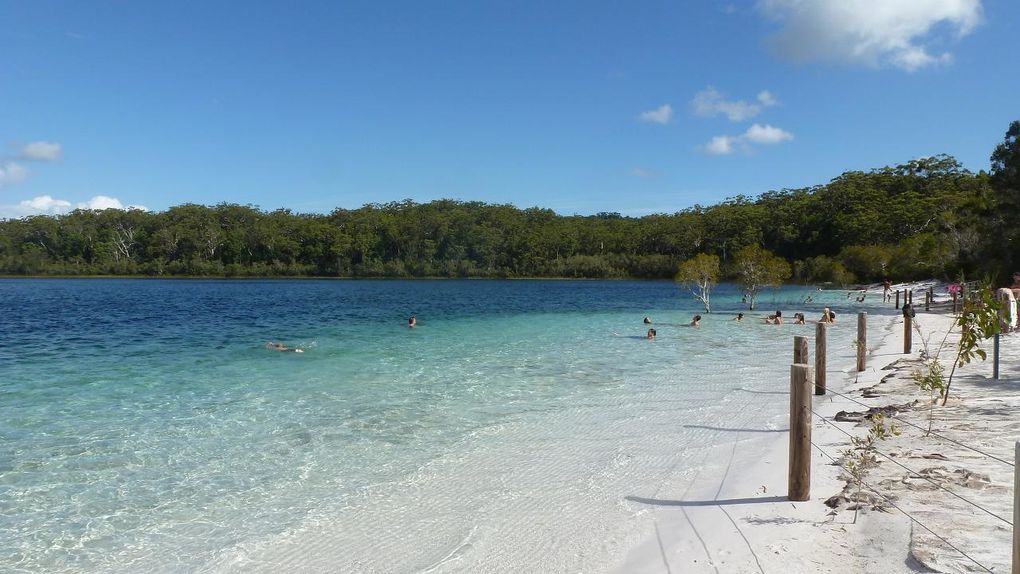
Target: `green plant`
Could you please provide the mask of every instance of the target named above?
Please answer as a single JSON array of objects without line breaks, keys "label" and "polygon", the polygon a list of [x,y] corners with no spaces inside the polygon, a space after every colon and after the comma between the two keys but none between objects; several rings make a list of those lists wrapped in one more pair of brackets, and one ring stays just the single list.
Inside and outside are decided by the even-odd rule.
[{"label": "green plant", "polygon": [[937,401],[935,394],[937,390],[940,398],[945,391],[946,383],[943,364],[939,361],[937,353],[933,355],[930,349],[930,335],[925,337],[918,323],[914,321],[914,328],[922,342],[922,349],[920,353],[924,369],[916,369],[911,373],[911,377],[921,390],[929,393],[928,429],[926,435],[931,433],[934,416],[934,406]]},{"label": "green plant", "polygon": [[[932,352],[927,339],[922,336],[923,346],[921,353],[924,368],[913,371],[911,376],[921,389],[933,393],[937,390],[942,400],[943,407],[947,402],[951,385],[956,369],[969,363],[976,358],[987,359],[987,352],[980,348],[981,341],[1001,332],[1000,311],[1000,302],[996,301],[990,287],[986,284],[983,288],[977,289],[964,299],[961,314],[955,318],[954,322],[937,348]],[[944,368],[939,360],[941,353],[948,347],[948,339],[955,326],[961,327],[961,336],[948,378],[944,374]],[[915,322],[915,330],[921,334],[919,325]],[[929,433],[931,426],[931,414],[929,420]]]},{"label": "green plant", "polygon": [[884,415],[878,412],[871,417],[871,425],[866,435],[851,437],[851,447],[841,452],[844,457],[844,467],[853,479],[857,488],[855,496],[854,515],[855,524],[861,503],[861,494],[864,480],[872,468],[878,464],[875,454],[876,450],[875,446],[877,441],[883,441],[892,436],[897,436],[901,433],[896,423],[887,423]]}]

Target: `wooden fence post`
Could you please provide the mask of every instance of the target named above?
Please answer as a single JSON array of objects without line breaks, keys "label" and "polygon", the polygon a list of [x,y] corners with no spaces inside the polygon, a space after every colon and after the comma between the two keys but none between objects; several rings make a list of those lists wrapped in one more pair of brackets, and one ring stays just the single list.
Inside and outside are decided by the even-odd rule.
[{"label": "wooden fence post", "polygon": [[958,293],[954,291],[953,296],[953,312],[954,314],[958,313]]},{"label": "wooden fence post", "polygon": [[909,314],[904,314],[904,354],[910,354],[912,351],[912,325],[913,319]]},{"label": "wooden fence post", "polygon": [[811,376],[810,367],[805,364],[792,364],[791,369],[790,430],[790,446],[788,488],[788,498],[792,501],[806,501],[810,499],[811,451]]},{"label": "wooden fence post", "polygon": [[[1018,528],[1020,519],[1020,472],[1016,471],[1017,466],[1014,467],[1013,524],[1012,567],[1012,574],[1020,574],[1020,528]],[[1015,465],[1020,465],[1020,442],[1015,442]]]},{"label": "wooden fence post", "polygon": [[804,336],[794,336],[794,358],[793,363],[797,364],[801,363],[806,365],[808,361],[808,339]]},{"label": "wooden fence post", "polygon": [[826,379],[827,331],[828,324],[820,322],[816,324],[816,333],[815,372],[815,395],[826,395]]},{"label": "wooden fence post", "polygon": [[929,290],[925,292],[925,310],[927,313],[930,309],[931,300],[931,296],[930,287]]},{"label": "wooden fence post", "polygon": [[993,360],[993,379],[997,380],[999,379],[1000,355],[1000,334],[996,333],[994,336],[994,342],[993,351],[994,355]]},{"label": "wooden fence post", "polygon": [[860,372],[866,370],[867,342],[867,312],[858,312],[856,348],[857,346],[857,371]]},{"label": "wooden fence post", "polygon": [[900,308],[900,291],[901,290],[897,289],[896,294],[896,299],[895,308],[898,309]]}]

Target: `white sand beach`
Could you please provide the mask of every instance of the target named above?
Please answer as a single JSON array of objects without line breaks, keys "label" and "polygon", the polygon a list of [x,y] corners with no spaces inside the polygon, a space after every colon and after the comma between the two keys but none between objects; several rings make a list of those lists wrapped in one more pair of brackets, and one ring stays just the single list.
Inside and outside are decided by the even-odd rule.
[{"label": "white sand beach", "polygon": [[[631,500],[632,504],[646,504],[655,516],[643,542],[614,567],[616,572],[764,572],[1006,572],[1010,566],[1014,443],[1020,436],[1020,421],[1012,414],[1020,404],[1020,334],[1001,336],[1000,380],[992,381],[992,340],[984,342],[990,358],[956,370],[947,407],[935,405],[932,434],[926,437],[929,397],[914,384],[910,373],[919,366],[920,338],[915,330],[913,354],[903,355],[903,323],[901,317],[875,316],[869,319],[869,359],[865,372],[828,372],[828,387],[835,392],[813,397],[813,453],[811,499],[805,503],[787,500],[788,424],[733,429],[733,442],[708,456],[691,481],[663,491],[653,500]],[[850,487],[842,452],[851,447],[849,435],[864,436],[868,423],[834,422],[838,412],[852,413],[896,405],[888,421],[897,425],[900,434],[878,443],[877,465],[868,472],[856,521],[852,502],[857,487]],[[917,313],[916,322],[934,346],[954,323],[951,314]],[[948,371],[955,353],[951,348],[940,356]],[[788,394],[788,386],[774,392]]]}]

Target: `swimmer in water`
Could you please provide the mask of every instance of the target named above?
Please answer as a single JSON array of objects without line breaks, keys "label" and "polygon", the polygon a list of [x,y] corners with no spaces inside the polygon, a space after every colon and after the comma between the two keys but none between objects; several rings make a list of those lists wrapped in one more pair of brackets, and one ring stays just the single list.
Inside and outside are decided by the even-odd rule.
[{"label": "swimmer in water", "polygon": [[408,320],[408,327],[411,328],[415,328],[417,323],[415,314],[411,314],[411,315]]},{"label": "swimmer in water", "polygon": [[282,343],[275,343],[269,340],[265,345],[266,348],[272,350],[280,352],[286,352],[303,353],[303,350],[298,348],[289,347]]},{"label": "swimmer in water", "polygon": [[643,322],[645,324],[651,324],[652,322],[648,316],[644,317]]},{"label": "swimmer in water", "polygon": [[743,320],[744,314],[741,312],[737,314],[737,316],[732,320],[739,322]]},{"label": "swimmer in water", "polygon": [[647,332],[646,338],[649,340],[655,340],[657,334],[655,329],[654,328],[650,328]]},{"label": "swimmer in water", "polygon": [[690,326],[697,328],[700,328],[700,322],[702,318],[701,315],[695,315],[692,320],[690,324]]}]

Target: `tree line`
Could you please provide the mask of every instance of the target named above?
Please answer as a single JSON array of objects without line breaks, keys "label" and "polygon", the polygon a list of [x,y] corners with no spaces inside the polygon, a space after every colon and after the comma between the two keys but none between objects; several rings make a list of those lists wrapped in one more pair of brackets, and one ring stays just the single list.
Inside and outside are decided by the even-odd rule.
[{"label": "tree line", "polygon": [[408,200],[312,215],[226,203],[210,206],[184,204],[157,213],[135,210],[78,210],[61,215],[0,220],[0,273],[11,275],[280,276],[353,277],[487,277],[674,278],[680,264],[702,253],[719,257],[724,273],[734,273],[733,255],[753,245],[789,262],[795,280],[844,284],[865,281],[1009,273],[1018,261],[1014,254],[1020,210],[1020,122],[1014,122],[992,156],[991,171],[970,172],[951,156],[941,155],[868,171],[849,171],[827,183],[807,188],[770,191],[754,198],[739,196],[708,207],[698,205],[670,214],[625,217],[617,213],[562,216],[548,209],[448,200],[419,203]]}]

